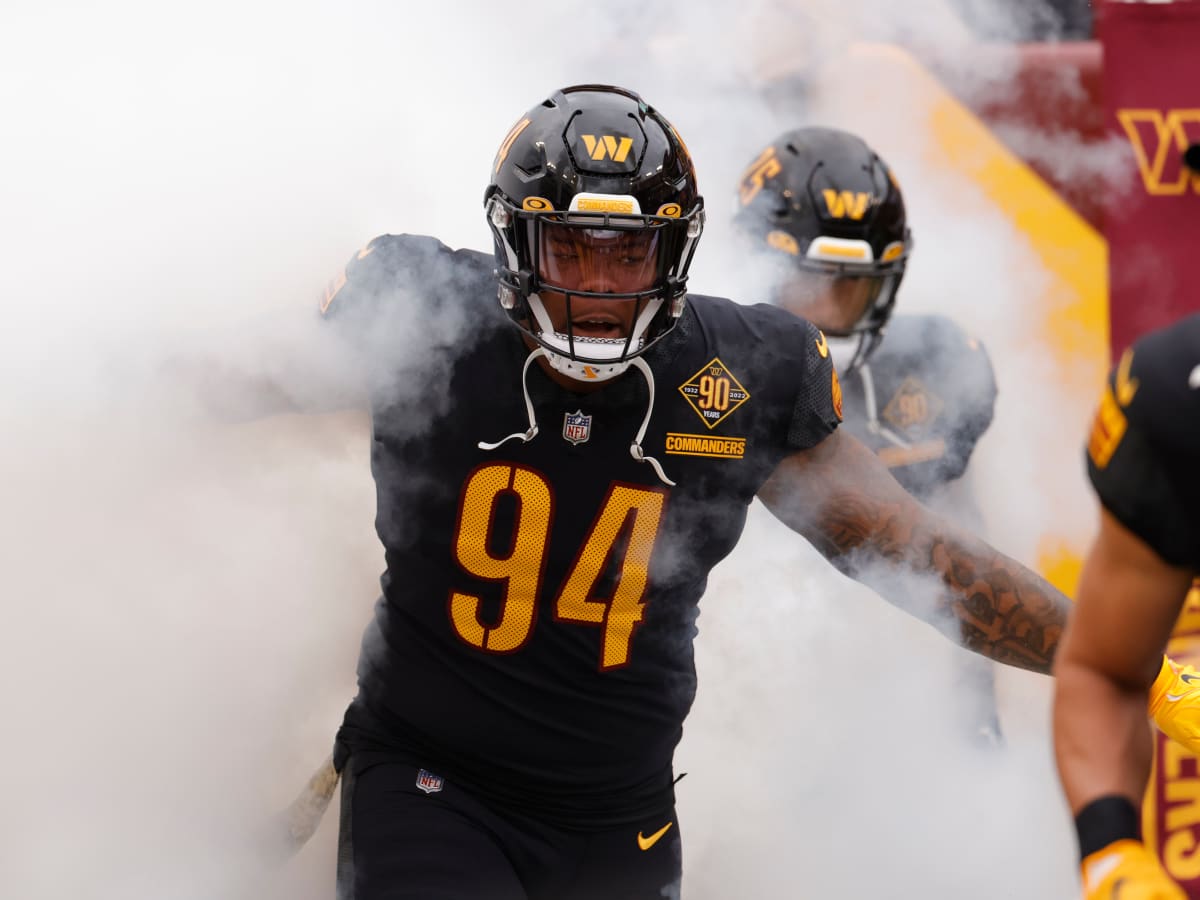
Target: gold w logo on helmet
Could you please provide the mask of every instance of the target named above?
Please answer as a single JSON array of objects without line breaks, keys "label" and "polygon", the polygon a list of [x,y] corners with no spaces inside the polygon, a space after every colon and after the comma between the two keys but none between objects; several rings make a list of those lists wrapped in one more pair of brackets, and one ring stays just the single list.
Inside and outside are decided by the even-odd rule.
[{"label": "gold w logo on helmet", "polygon": [[608,158],[617,163],[624,163],[633,143],[631,137],[618,137],[611,135],[603,135],[598,138],[590,134],[581,135],[586,146],[588,155],[592,160],[601,161]]},{"label": "gold w logo on helmet", "polygon": [[863,192],[839,191],[831,189],[824,189],[822,193],[829,215],[834,218],[849,218],[857,221],[863,217],[872,198],[871,193]]},{"label": "gold w logo on helmet", "polygon": [[1190,144],[1200,142],[1200,109],[1175,109],[1166,111],[1155,109],[1123,109],[1117,111],[1117,117],[1131,143],[1145,189],[1150,195],[1181,195],[1186,193],[1190,181],[1194,192],[1200,193],[1200,175],[1193,175],[1183,163],[1182,154]]}]

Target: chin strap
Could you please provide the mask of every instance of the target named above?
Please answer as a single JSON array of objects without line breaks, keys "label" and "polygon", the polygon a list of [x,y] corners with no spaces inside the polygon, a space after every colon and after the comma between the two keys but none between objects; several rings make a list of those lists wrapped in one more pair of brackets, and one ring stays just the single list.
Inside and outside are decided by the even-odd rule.
[{"label": "chin strap", "polygon": [[535,413],[528,389],[527,380],[527,374],[531,364],[537,359],[548,355],[545,349],[539,347],[529,354],[523,366],[521,382],[530,427],[524,432],[515,432],[494,443],[482,442],[477,443],[479,449],[487,451],[495,450],[508,441],[514,439],[520,439],[524,442],[529,442],[538,434],[539,428],[536,420]]},{"label": "chin strap", "polygon": [[873,373],[868,363],[863,363],[857,370],[864,394],[864,404],[866,408],[866,428],[872,433],[880,435],[897,447],[910,448],[911,444],[879,421],[877,397],[874,385]]},{"label": "chin strap", "polygon": [[[635,461],[649,463],[659,479],[665,484],[672,487],[677,484],[667,477],[659,462],[654,458],[644,454],[641,444],[649,425],[653,411],[655,395],[655,385],[652,370],[642,357],[635,357],[630,363],[643,374],[647,384],[649,395],[648,405],[639,429],[630,447],[630,454]],[[528,442],[538,434],[539,428],[528,389],[527,376],[531,364],[537,359],[548,355],[545,349],[539,347],[529,354],[525,362],[522,371],[522,389],[530,427],[524,432],[516,432],[507,436],[496,442],[478,442],[478,448],[487,451],[495,450],[511,439],[519,439],[523,442]]]},{"label": "chin strap", "polygon": [[675,482],[668,478],[657,460],[644,454],[640,443],[644,438],[653,412],[655,393],[655,384],[652,372],[649,366],[641,356],[632,358],[632,365],[640,371],[645,378],[649,393],[649,400],[647,409],[640,427],[630,447],[631,456],[638,462],[645,462],[651,465],[659,479],[668,486],[675,486]]}]

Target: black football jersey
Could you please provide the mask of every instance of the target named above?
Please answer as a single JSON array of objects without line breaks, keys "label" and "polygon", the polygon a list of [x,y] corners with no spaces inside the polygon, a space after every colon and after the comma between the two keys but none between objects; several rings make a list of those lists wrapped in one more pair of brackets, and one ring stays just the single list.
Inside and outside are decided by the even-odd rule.
[{"label": "black football jersey", "polygon": [[1088,474],[1102,504],[1114,517],[1156,551],[1168,563],[1200,570],[1200,314],[1193,314],[1166,328],[1143,336],[1128,349],[1110,375],[1097,411],[1087,449]]},{"label": "black football jersey", "polygon": [[[339,289],[328,293],[325,314],[372,361],[373,471],[377,486],[377,529],[387,555],[382,595],[364,639],[359,671],[360,690],[387,742],[488,797],[537,810],[545,818],[583,826],[626,820],[659,808],[670,792],[670,762],[695,691],[692,643],[708,572],[736,545],[751,501],[782,457],[822,441],[839,424],[837,378],[818,330],[782,310],[692,294],[677,327],[646,354],[654,385],[635,367],[594,393],[574,393],[555,384],[535,361],[524,377],[538,432],[531,440],[522,371],[531,350],[498,305],[491,256],[449,249],[429,238],[383,236],[354,258]],[[648,412],[643,452],[659,461],[670,486],[630,448]],[[752,590],[738,602],[756,603]]]},{"label": "black football jersey", "polygon": [[950,319],[936,315],[895,316],[889,323],[886,336],[867,364],[843,377],[845,427],[876,453],[905,488],[920,498],[926,498],[932,490],[963,475],[977,442],[992,422],[997,391],[992,368],[985,349]]}]

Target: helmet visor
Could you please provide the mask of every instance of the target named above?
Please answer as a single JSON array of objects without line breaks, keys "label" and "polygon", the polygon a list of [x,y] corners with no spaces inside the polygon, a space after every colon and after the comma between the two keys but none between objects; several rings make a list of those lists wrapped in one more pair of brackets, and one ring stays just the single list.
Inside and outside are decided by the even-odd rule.
[{"label": "helmet visor", "polygon": [[543,220],[538,228],[537,265],[539,279],[545,288],[566,293],[587,293],[631,295],[651,290],[659,280],[660,229],[641,226],[629,229],[592,227],[574,222],[568,223]]},{"label": "helmet visor", "polygon": [[880,298],[886,279],[876,276],[836,275],[802,271],[787,279],[779,290],[778,303],[794,314],[803,317],[829,335],[846,336],[854,333]]}]

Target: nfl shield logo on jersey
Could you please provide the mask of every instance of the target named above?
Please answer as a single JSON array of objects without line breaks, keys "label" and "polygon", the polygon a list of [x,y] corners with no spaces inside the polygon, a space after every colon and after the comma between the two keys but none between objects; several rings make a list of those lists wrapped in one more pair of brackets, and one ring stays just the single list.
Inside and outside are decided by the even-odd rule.
[{"label": "nfl shield logo on jersey", "polygon": [[444,779],[440,776],[431,773],[424,769],[420,769],[417,776],[415,784],[421,790],[427,794],[442,791],[444,784]]},{"label": "nfl shield logo on jersey", "polygon": [[584,415],[581,409],[573,413],[566,413],[564,418],[563,435],[564,439],[575,445],[585,442],[590,438],[592,415]]}]

